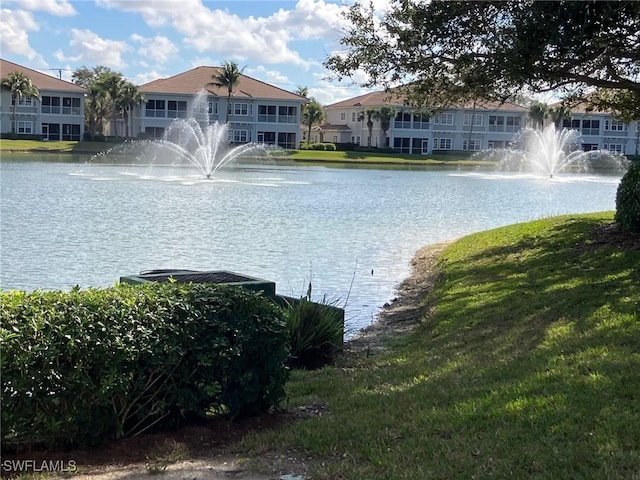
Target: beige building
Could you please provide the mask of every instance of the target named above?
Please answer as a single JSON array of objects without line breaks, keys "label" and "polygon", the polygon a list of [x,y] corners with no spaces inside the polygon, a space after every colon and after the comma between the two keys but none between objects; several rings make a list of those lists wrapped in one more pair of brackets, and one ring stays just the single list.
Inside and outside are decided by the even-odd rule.
[{"label": "beige building", "polygon": [[[39,91],[39,99],[23,97],[19,99],[15,111],[15,132],[19,135],[28,135],[39,136],[45,140],[63,140],[78,141],[82,140],[84,132],[84,100],[86,92],[84,88],[74,84],[2,59],[0,59],[0,78],[6,78],[10,72],[19,71],[29,78],[33,84]],[[2,133],[12,132],[12,120],[13,102],[10,90],[3,88],[0,94],[0,129]]]},{"label": "beige building", "polygon": [[213,85],[213,78],[221,71],[220,67],[201,66],[168,78],[155,80],[140,86],[139,90],[145,97],[146,103],[134,110],[131,120],[133,136],[143,135],[159,139],[172,121],[177,118],[186,118],[193,114],[197,94],[203,90],[206,97],[205,105],[210,121],[226,122],[228,110],[229,129],[229,140],[233,143],[258,142],[288,148],[298,148],[300,140],[301,108],[306,99],[296,94],[268,84],[243,74],[233,90],[229,105],[227,88]]},{"label": "beige building", "polygon": [[[374,147],[389,148],[402,153],[421,154],[441,153],[466,151],[470,152],[505,147],[514,139],[514,135],[529,124],[528,109],[512,103],[481,103],[453,106],[431,116],[404,104],[403,99],[385,92],[373,92],[326,106],[326,124],[313,127],[310,141],[317,142],[351,143],[364,147]],[[618,121],[609,113],[599,112],[587,113],[583,107],[577,107],[561,126],[581,131],[581,148],[588,150],[604,149],[628,155],[637,155],[638,121],[628,125]],[[371,115],[372,125],[369,131],[368,121],[370,112],[378,112],[384,106],[391,106],[397,114],[389,121],[387,132],[383,130],[381,120],[375,113]]]}]

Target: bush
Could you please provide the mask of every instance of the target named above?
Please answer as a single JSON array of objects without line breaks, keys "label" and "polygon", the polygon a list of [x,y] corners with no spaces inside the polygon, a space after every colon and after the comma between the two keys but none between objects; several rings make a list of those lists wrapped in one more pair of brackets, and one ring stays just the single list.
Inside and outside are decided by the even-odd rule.
[{"label": "bush", "polygon": [[615,220],[621,229],[635,233],[640,233],[640,164],[631,164],[628,170],[621,180],[617,190],[616,199],[616,207]]},{"label": "bush", "polygon": [[285,306],[285,316],[290,345],[289,365],[296,368],[316,369],[333,362],[337,353],[342,350],[344,331],[344,311],[326,302],[316,303],[304,298],[298,300],[288,300]]},{"label": "bush", "polygon": [[121,284],[103,291],[98,289],[26,293],[17,291],[0,293],[0,324],[2,384],[2,445],[39,445],[49,448],[64,446],[86,447],[147,430],[172,427],[187,418],[200,418],[212,411],[223,412],[233,417],[256,414],[284,398],[288,346],[282,312],[268,299],[238,287],[150,283],[136,286]]}]

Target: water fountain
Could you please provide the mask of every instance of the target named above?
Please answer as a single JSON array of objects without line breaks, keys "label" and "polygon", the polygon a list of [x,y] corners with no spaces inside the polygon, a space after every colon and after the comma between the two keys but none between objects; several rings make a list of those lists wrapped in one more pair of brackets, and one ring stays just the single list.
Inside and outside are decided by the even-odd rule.
[{"label": "water fountain", "polygon": [[510,148],[495,150],[483,155],[484,158],[495,158],[497,162],[497,170],[508,171],[528,172],[552,178],[561,172],[584,173],[590,172],[594,168],[612,171],[619,173],[625,170],[628,164],[626,157],[604,150],[583,151],[580,147],[580,141],[581,135],[579,131],[568,129],[557,130],[554,124],[550,124],[542,130],[527,128],[523,129],[514,139]]},{"label": "water fountain", "polygon": [[209,179],[220,169],[241,156],[250,152],[255,153],[264,153],[265,146],[254,143],[247,143],[235,146],[230,145],[228,137],[228,125],[215,122],[211,123],[209,118],[206,91],[202,90],[194,97],[192,107],[192,115],[185,119],[179,118],[174,120],[164,133],[162,139],[150,141],[144,152],[144,156],[154,164],[159,164],[175,166],[193,166],[205,177]]}]

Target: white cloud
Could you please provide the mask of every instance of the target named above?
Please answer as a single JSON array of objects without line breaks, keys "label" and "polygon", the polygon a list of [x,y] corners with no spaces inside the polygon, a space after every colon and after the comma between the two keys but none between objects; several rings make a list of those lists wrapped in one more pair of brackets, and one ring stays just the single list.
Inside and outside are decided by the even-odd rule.
[{"label": "white cloud", "polygon": [[55,52],[54,56],[61,61],[102,65],[113,68],[122,68],[126,65],[122,58],[122,54],[131,48],[123,41],[119,41],[104,39],[93,32],[89,30],[72,29],[69,53],[59,50]]},{"label": "white cloud", "polygon": [[0,24],[0,50],[4,55],[9,54],[14,54],[23,56],[27,58],[38,67],[46,67],[47,65],[40,54],[39,54],[30,46],[29,42],[28,31],[39,31],[39,26],[30,13],[25,11],[16,11],[5,9],[0,10],[2,21]]},{"label": "white cloud", "polygon": [[66,0],[5,0],[5,5],[9,5],[14,4],[18,5],[20,9],[24,10],[39,11],[48,13],[57,16],[71,16],[76,14],[74,7]]},{"label": "white cloud", "polygon": [[[321,0],[300,0],[293,9],[282,9],[268,17],[257,17],[251,16],[244,18],[221,9],[211,9],[200,0],[182,0],[177,8],[174,2],[143,0],[132,1],[122,0],[98,0],[97,4],[105,8],[110,8],[139,14],[147,24],[153,27],[165,27],[169,26],[182,35],[184,44],[201,53],[208,52],[218,53],[228,58],[255,61],[272,64],[279,63],[288,63],[308,68],[313,64],[307,59],[303,59],[291,45],[295,40],[320,39],[327,41],[337,41],[342,34],[342,28],[345,24],[340,12],[344,7]],[[208,5],[215,5],[214,1]]]},{"label": "white cloud", "polygon": [[290,90],[293,85],[290,79],[280,71],[276,70],[270,70],[261,65],[261,66],[250,68],[246,68],[243,73],[247,75],[265,82],[276,85],[283,89]]},{"label": "white cloud", "polygon": [[[135,42],[141,44],[137,51],[142,58],[155,60],[154,61],[158,64],[162,65],[167,63],[170,59],[175,57],[178,53],[178,49],[170,39],[162,35],[158,35],[153,38],[146,38],[136,34],[132,34],[130,38]],[[148,61],[143,63],[148,65]]]},{"label": "white cloud", "polygon": [[126,79],[134,84],[139,86],[152,81],[162,78],[166,78],[168,75],[159,72],[154,70],[149,71],[145,71],[144,73],[140,73],[134,76]]}]

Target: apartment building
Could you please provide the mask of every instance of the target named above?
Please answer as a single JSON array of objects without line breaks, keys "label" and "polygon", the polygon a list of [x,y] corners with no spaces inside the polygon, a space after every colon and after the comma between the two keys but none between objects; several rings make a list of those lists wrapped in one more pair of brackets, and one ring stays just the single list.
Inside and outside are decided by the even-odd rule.
[{"label": "apartment building", "polygon": [[32,83],[39,91],[39,98],[24,97],[17,99],[18,103],[15,107],[15,119],[13,119],[13,100],[10,90],[4,88],[0,93],[0,132],[5,133],[15,130],[18,135],[39,135],[45,140],[61,140],[78,141],[82,140],[84,132],[84,101],[86,89],[77,85],[5,60],[0,58],[0,77],[5,78],[12,72],[17,71],[22,73],[30,79]]},{"label": "apartment building", "polygon": [[[480,102],[454,106],[432,115],[405,105],[402,98],[385,92],[373,92],[326,106],[326,123],[313,128],[310,141],[317,142],[353,143],[360,146],[387,147],[403,153],[418,154],[443,153],[457,151],[471,152],[508,146],[514,139],[514,135],[529,124],[527,108],[511,103]],[[562,127],[578,129],[582,134],[581,147],[586,150],[605,149],[629,155],[636,154],[638,121],[628,126],[618,121],[609,113],[601,112],[589,113],[582,107],[572,112],[570,117],[563,120]],[[383,106],[392,107],[395,113],[386,126],[379,114]]]},{"label": "apartment building", "polygon": [[214,85],[214,77],[220,73],[221,67],[202,66],[164,79],[160,79],[141,85],[139,89],[147,102],[134,110],[132,118],[133,136],[137,136],[142,133],[152,138],[160,138],[172,121],[177,118],[186,118],[199,108],[195,103],[198,98],[198,94],[204,91],[206,98],[204,106],[211,122],[229,123],[228,131],[230,143],[256,142],[279,146],[283,148],[298,148],[300,141],[301,108],[306,99],[296,94],[268,84],[243,74],[233,89],[231,97],[228,102],[228,88]]}]

